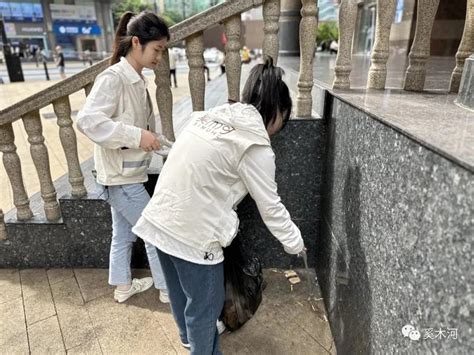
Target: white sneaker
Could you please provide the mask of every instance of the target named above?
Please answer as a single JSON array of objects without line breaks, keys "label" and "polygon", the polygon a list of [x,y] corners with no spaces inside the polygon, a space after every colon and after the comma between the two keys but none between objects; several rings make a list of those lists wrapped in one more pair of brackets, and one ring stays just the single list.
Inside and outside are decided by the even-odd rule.
[{"label": "white sneaker", "polygon": [[217,319],[216,325],[218,330],[218,334],[220,335],[224,333],[227,329],[225,325],[222,321],[218,320]]},{"label": "white sneaker", "polygon": [[191,347],[189,343],[185,343],[181,342],[181,345],[185,348],[189,350],[191,349]]},{"label": "white sneaker", "polygon": [[121,291],[115,288],[114,294],[114,298],[117,302],[122,303],[129,299],[132,295],[143,292],[149,289],[153,284],[153,279],[150,277],[146,277],[141,279],[133,279],[130,289],[126,291]]},{"label": "white sneaker", "polygon": [[168,304],[170,303],[169,295],[167,290],[161,289],[159,291],[159,299],[161,303]]}]

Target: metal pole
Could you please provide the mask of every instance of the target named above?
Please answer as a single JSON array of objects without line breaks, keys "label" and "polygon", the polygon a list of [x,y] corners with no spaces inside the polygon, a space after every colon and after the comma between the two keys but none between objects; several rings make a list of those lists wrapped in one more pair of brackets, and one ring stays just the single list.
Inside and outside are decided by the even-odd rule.
[{"label": "metal pole", "polygon": [[10,82],[17,82],[24,81],[23,72],[22,70],[20,58],[12,54],[10,45],[7,38],[6,33],[4,26],[3,18],[4,17],[0,16],[0,33],[3,46],[3,51],[8,73],[9,74]]},{"label": "metal pole", "polygon": [[47,65],[47,63],[45,59],[43,59],[43,64],[46,77],[46,78],[49,82],[50,79],[48,70]]}]

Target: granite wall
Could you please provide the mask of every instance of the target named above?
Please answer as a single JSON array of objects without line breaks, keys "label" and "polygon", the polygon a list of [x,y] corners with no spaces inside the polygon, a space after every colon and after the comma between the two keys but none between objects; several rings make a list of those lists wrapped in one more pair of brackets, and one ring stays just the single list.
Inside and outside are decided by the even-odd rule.
[{"label": "granite wall", "polygon": [[[325,127],[321,120],[291,120],[286,128],[272,139],[272,144],[276,157],[276,181],[278,185],[278,191],[295,224],[300,228],[308,251],[309,263],[314,266],[315,260],[316,240],[320,229],[321,201],[321,189],[324,154]],[[251,255],[258,256],[262,261],[265,267],[276,267],[287,268],[291,266],[302,267],[302,261],[285,253],[277,239],[272,236],[263,223],[253,200],[249,196],[238,206],[238,212],[241,223],[241,238],[246,251]]]},{"label": "granite wall", "polygon": [[[323,180],[322,233],[317,239],[316,251],[317,271],[338,352],[342,354],[393,353],[440,353],[464,354],[473,353],[471,312],[474,301],[472,293],[472,253],[474,190],[473,173],[429,150],[364,113],[335,98],[327,122],[327,153]],[[421,339],[415,340],[403,336],[402,327],[409,323],[420,332]],[[445,334],[432,339],[441,327]],[[453,339],[454,332],[448,333],[448,328],[457,330],[457,339]]]}]

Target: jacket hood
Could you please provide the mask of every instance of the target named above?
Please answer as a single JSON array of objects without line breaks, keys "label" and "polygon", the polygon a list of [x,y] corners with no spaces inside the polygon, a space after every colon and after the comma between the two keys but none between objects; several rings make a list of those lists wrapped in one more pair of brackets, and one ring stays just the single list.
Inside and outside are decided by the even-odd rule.
[{"label": "jacket hood", "polygon": [[241,103],[234,103],[232,104],[225,104],[214,108],[208,111],[209,117],[218,122],[232,126],[237,129],[247,131],[263,138],[270,142],[270,138],[264,124],[262,117],[256,108],[252,105]]}]

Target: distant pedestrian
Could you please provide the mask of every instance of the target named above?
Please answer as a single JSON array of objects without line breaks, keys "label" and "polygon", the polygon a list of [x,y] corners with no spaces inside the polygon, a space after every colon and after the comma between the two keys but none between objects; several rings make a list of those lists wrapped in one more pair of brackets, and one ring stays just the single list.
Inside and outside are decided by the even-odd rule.
[{"label": "distant pedestrian", "polygon": [[218,63],[219,61],[221,71],[221,75],[224,75],[226,71],[225,68],[225,53],[223,52],[219,52],[218,59]]},{"label": "distant pedestrian", "polygon": [[93,65],[93,61],[91,51],[88,49],[87,48],[84,52],[83,56],[84,58],[84,65],[86,61],[87,62],[88,62],[91,67]]},{"label": "distant pedestrian", "polygon": [[176,68],[176,61],[177,57],[173,50],[169,49],[168,51],[169,55],[169,61],[170,77],[170,81],[172,76],[174,80],[174,85],[176,89],[178,87],[177,83]]},{"label": "distant pedestrian", "polygon": [[65,61],[64,54],[63,54],[61,46],[57,45],[55,49],[56,49],[56,65],[58,68],[61,79],[65,79],[66,78],[65,71]]}]

